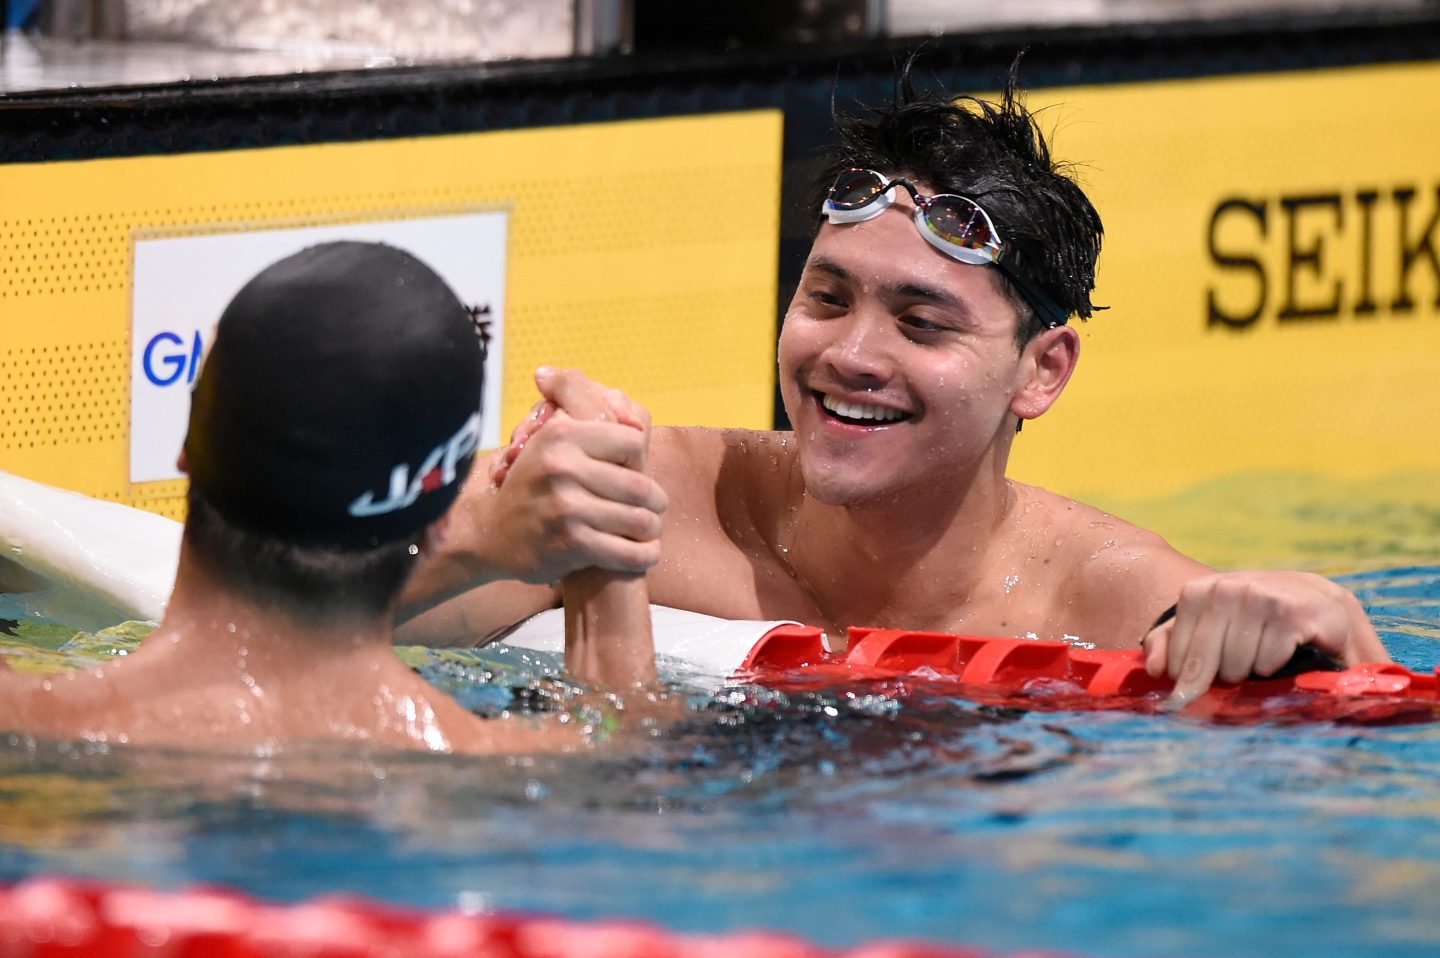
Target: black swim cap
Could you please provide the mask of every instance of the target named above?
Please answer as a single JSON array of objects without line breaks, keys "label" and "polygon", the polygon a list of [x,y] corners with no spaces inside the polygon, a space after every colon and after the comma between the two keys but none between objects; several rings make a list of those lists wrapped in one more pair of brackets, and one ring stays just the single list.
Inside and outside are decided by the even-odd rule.
[{"label": "black swim cap", "polygon": [[269,266],[246,284],[225,309],[193,393],[186,448],[192,484],[232,524],[301,545],[358,550],[412,536],[446,511],[469,469],[479,437],[483,366],[479,338],[467,311],[440,277],[409,253],[377,243],[337,242],[314,246]]}]

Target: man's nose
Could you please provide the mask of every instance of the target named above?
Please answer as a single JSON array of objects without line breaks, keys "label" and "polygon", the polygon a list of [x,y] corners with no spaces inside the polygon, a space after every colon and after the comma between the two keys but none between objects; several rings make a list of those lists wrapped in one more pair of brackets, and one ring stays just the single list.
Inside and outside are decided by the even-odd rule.
[{"label": "man's nose", "polygon": [[888,319],[867,311],[857,311],[837,326],[835,338],[830,342],[822,354],[823,360],[845,381],[866,385],[889,381],[894,369],[892,325]]}]

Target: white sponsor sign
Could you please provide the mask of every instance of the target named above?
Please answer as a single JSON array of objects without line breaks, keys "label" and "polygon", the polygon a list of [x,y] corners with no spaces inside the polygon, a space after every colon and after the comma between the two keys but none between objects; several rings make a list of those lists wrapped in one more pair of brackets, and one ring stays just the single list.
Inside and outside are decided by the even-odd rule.
[{"label": "white sponsor sign", "polygon": [[216,322],[233,296],[261,269],[309,246],[333,240],[380,241],[407,251],[437,271],[467,307],[480,310],[489,334],[480,440],[481,449],[499,446],[503,358],[503,327],[508,214],[504,210],[381,222],[241,232],[192,237],[136,239],[131,333],[130,482],[137,483],[182,478],[175,465],[188,425],[190,391]]}]

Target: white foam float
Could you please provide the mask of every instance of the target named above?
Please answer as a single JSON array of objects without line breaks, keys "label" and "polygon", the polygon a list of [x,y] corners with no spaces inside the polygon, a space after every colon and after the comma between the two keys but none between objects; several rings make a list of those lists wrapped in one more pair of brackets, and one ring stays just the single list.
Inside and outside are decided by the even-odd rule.
[{"label": "white foam float", "polygon": [[173,520],[124,505],[67,491],[0,471],[0,591],[33,591],[37,583],[49,588],[46,604],[52,618],[80,628],[92,629],[128,620],[160,620],[176,573],[182,526]]}]

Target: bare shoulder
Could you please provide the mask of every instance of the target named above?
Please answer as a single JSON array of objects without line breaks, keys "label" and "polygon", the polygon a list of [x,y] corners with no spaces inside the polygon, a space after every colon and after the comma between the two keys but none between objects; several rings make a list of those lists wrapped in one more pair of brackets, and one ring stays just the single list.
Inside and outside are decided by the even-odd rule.
[{"label": "bare shoulder", "polygon": [[733,618],[771,618],[779,600],[765,592],[791,581],[779,572],[773,549],[777,525],[795,478],[793,445],[788,434],[747,430],[676,427],[654,430],[649,467],[669,498],[662,536],[662,562],[648,575],[652,602]]},{"label": "bare shoulder", "polygon": [[1071,545],[1077,551],[1105,551],[1119,546],[1129,550],[1175,552],[1160,535],[1086,503],[1038,487],[1012,482],[1022,513],[1030,520],[1041,516],[1052,531],[1063,538],[1062,545]]},{"label": "bare shoulder", "polygon": [[661,426],[652,431],[647,469],[664,490],[670,501],[667,516],[713,512],[713,492],[724,451],[722,431],[697,427]]},{"label": "bare shoulder", "polygon": [[692,459],[696,457],[718,464],[728,453],[766,453],[773,450],[778,454],[791,452],[790,433],[784,432],[729,428],[718,428],[695,426],[656,426],[652,431],[651,445],[652,461],[673,462],[682,457]]},{"label": "bare shoulder", "polygon": [[1015,484],[1022,511],[1035,525],[1032,534],[1044,535],[1052,545],[1059,590],[1065,597],[1069,615],[1104,624],[1105,628],[1133,638],[1135,644],[1162,611],[1175,602],[1181,587],[1190,580],[1211,573],[1212,569],[1176,550],[1160,535],[1093,506],[1034,487]]},{"label": "bare shoulder", "polygon": [[738,495],[750,501],[784,491],[795,451],[789,433],[753,430],[671,426],[655,428],[652,434],[650,453],[651,471],[671,498],[673,507],[679,497],[682,505],[703,498],[714,511],[716,501]]},{"label": "bare shoulder", "polygon": [[663,474],[681,476],[690,471],[689,467],[696,464],[702,467],[707,460],[717,465],[723,455],[725,434],[731,431],[703,427],[685,426],[656,426],[652,431],[650,445],[649,460],[652,471],[659,475]]}]

